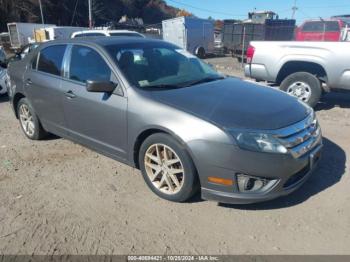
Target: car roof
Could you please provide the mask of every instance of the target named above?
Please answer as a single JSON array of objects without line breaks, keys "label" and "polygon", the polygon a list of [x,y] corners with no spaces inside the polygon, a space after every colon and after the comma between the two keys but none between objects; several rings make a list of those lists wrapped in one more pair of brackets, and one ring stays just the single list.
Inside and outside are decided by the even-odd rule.
[{"label": "car roof", "polygon": [[73,34],[79,34],[96,33],[105,33],[103,34],[108,33],[133,33],[140,34],[140,33],[136,31],[126,30],[113,30],[97,29],[94,29],[90,30],[83,30],[74,32]]},{"label": "car roof", "polygon": [[95,37],[87,37],[75,38],[60,40],[55,40],[44,43],[41,46],[43,47],[58,44],[83,44],[90,45],[105,46],[117,44],[121,44],[146,43],[160,43],[164,44],[166,43],[170,45],[172,45],[162,40],[161,40],[146,38],[139,38],[124,36],[109,37],[103,36],[97,36]]}]

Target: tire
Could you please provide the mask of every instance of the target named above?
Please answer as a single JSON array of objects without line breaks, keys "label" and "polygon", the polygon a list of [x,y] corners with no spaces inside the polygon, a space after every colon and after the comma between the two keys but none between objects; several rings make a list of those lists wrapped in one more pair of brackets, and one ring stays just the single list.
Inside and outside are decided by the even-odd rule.
[{"label": "tire", "polygon": [[[139,164],[144,179],[149,188],[158,196],[164,199],[175,202],[184,202],[190,199],[199,190],[199,184],[196,170],[192,160],[182,145],[169,135],[161,133],[157,133],[148,137],[141,146],[139,153]],[[162,157],[164,162],[164,152],[167,152],[167,158],[175,162],[177,157],[180,161],[175,163],[168,168],[162,168],[161,163],[161,159]],[[167,170],[182,170],[184,172],[170,175]],[[180,186],[176,185],[175,181],[171,176],[176,175],[177,182]],[[171,190],[169,183],[173,185],[171,186],[178,189]],[[160,182],[166,177],[167,177],[163,183]],[[158,159],[157,161],[151,160],[155,158]],[[152,181],[151,175],[155,177]],[[152,155],[152,159],[147,156]],[[155,172],[159,175],[154,176]],[[151,168],[150,165],[157,168]],[[158,186],[163,184],[161,188]],[[160,158],[157,157],[158,154]]]},{"label": "tire", "polygon": [[322,88],[320,80],[315,76],[309,73],[305,72],[299,72],[292,74],[285,78],[282,82],[280,86],[280,90],[284,91],[298,98],[302,101],[308,104],[309,106],[314,107],[316,106],[320,99],[322,94]]},{"label": "tire", "polygon": [[201,48],[198,48],[197,55],[199,58],[204,59],[206,57],[206,53],[204,48],[203,47],[199,47]]},{"label": "tire", "polygon": [[[18,103],[17,106],[17,113],[19,120],[21,128],[26,137],[32,140],[40,140],[46,137],[47,133],[43,128],[33,108],[26,98],[22,98]],[[24,119],[25,117],[30,118],[31,115],[31,120],[27,127],[28,128],[25,128],[26,124],[25,125]],[[28,110],[30,115],[25,115],[24,111]],[[29,127],[31,124],[31,128]]]}]

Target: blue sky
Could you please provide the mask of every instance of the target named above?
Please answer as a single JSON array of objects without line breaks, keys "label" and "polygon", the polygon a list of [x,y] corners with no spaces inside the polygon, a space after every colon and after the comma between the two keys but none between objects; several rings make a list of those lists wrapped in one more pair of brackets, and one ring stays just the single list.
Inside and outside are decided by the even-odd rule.
[{"label": "blue sky", "polygon": [[[292,14],[292,7],[294,4],[294,0],[271,0],[267,1],[261,0],[165,0],[170,5],[186,9],[199,17],[206,18],[210,16],[217,19],[243,19],[247,17],[247,13],[255,8],[258,10],[271,10],[277,12],[280,16],[280,18],[290,18]],[[301,23],[303,20],[320,17],[327,18],[334,15],[350,14],[350,0],[297,0],[297,6],[299,9],[296,14],[297,23]]]}]

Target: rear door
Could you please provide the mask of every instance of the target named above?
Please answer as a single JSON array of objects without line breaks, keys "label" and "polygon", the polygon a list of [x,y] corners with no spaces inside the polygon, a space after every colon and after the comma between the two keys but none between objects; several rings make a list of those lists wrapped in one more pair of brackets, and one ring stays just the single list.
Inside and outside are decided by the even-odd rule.
[{"label": "rear door", "polygon": [[65,125],[62,103],[62,91],[61,87],[63,71],[63,61],[67,45],[53,45],[40,50],[40,52],[32,58],[31,63],[28,67],[24,75],[24,86],[26,94],[40,119],[42,123],[49,131],[59,134],[64,133]]},{"label": "rear door", "polygon": [[111,65],[99,51],[90,47],[82,45],[73,45],[70,49],[70,58],[67,62],[67,70],[62,86],[64,90],[65,94],[63,101],[65,116],[69,130],[69,134],[73,139],[94,149],[111,156],[115,156],[122,159],[126,159],[127,137],[127,125],[126,121],[127,99],[124,95],[101,93],[93,93],[86,90],[86,80],[103,81],[110,81],[116,84],[119,82],[117,77],[111,68]]}]

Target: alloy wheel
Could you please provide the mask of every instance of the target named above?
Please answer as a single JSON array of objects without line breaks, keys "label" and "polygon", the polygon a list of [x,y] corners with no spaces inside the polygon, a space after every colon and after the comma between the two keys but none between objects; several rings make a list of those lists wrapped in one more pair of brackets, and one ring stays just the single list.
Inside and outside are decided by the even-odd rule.
[{"label": "alloy wheel", "polygon": [[180,159],[173,149],[166,145],[162,144],[153,144],[147,149],[144,159],[145,169],[148,177],[152,183],[154,187],[163,193],[170,195],[176,194],[180,191],[184,184],[185,175],[183,165]]},{"label": "alloy wheel", "polygon": [[25,133],[30,137],[31,137],[34,135],[35,131],[35,126],[33,118],[33,116],[30,111],[28,105],[24,104],[21,104],[19,108],[19,114],[20,122]]}]

